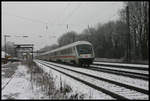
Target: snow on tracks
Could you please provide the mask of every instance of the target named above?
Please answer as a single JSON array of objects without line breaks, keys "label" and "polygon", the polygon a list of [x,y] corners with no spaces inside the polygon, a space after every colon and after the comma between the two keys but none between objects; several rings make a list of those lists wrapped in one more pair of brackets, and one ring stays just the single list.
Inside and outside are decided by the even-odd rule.
[{"label": "snow on tracks", "polygon": [[[57,67],[55,66],[54,65],[56,65],[56,63],[50,63],[53,64],[53,66],[48,64],[49,63],[51,62],[45,62],[41,61],[39,62],[46,63],[46,65],[48,65],[56,69],[56,67],[59,71],[60,70],[66,73],[67,74],[74,76],[77,78],[78,78],[91,84],[96,85],[96,86],[104,89],[108,91],[112,91],[115,93],[113,94],[117,94],[114,96],[118,95],[122,97],[123,96],[124,98],[131,99],[148,99],[148,95],[146,94],[141,93],[135,90],[128,89],[124,87],[116,85],[116,84],[109,83],[105,81],[96,79],[97,78],[90,77],[86,75],[81,74],[76,72],[73,72],[69,70],[65,70],[67,69],[70,68],[68,69],[72,69],[88,73],[90,74],[90,72],[92,72],[91,76],[93,74],[98,74],[94,72],[96,71],[93,71],[93,72],[90,70],[85,70],[87,69],[73,67],[73,68],[69,66],[65,66],[63,65],[57,64]],[[58,65],[62,67],[64,68],[62,68],[58,67]],[[100,75],[101,73],[98,72]],[[66,69],[62,69],[65,68],[66,68]],[[102,74],[101,76],[103,76]],[[147,89],[146,87],[145,89]]]}]

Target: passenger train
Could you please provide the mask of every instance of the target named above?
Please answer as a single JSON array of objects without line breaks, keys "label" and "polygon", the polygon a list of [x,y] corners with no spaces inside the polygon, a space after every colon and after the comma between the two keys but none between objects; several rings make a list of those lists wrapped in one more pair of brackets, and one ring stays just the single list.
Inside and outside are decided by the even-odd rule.
[{"label": "passenger train", "polygon": [[36,56],[37,59],[49,61],[63,62],[68,63],[76,64],[80,66],[90,66],[88,65],[92,64],[93,61],[95,57],[93,46],[90,42],[86,41],[79,41],[72,43],[68,45],[63,46],[59,48],[49,51],[46,52],[41,54],[38,56]]}]

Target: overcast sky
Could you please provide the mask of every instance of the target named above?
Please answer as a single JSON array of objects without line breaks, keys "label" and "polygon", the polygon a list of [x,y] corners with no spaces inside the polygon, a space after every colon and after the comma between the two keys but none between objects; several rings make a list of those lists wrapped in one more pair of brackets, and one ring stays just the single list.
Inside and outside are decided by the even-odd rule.
[{"label": "overcast sky", "polygon": [[[14,42],[16,44],[21,44],[30,43],[35,45],[34,48],[36,50],[45,46],[46,45],[50,45],[55,44],[57,43],[57,39],[64,33],[72,30],[78,32],[76,33],[81,33],[88,25],[93,26],[97,25],[97,23],[105,23],[111,20],[115,20],[119,18],[118,13],[121,8],[123,8],[123,2],[2,2],[2,44],[4,44],[4,39],[3,35],[11,35],[11,37],[8,37],[7,40],[8,41]],[[26,38],[20,37],[16,37],[19,36],[23,36],[21,35],[25,35],[30,36]],[[69,25],[69,29],[67,31],[67,24]]]}]

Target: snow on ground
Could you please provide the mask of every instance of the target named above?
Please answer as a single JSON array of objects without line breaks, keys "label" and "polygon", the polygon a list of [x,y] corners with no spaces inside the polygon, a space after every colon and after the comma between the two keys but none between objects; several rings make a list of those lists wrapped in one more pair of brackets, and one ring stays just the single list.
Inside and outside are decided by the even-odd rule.
[{"label": "snow on ground", "polygon": [[[30,74],[27,73],[27,67],[25,65],[21,65],[21,63],[17,68],[17,69],[12,79],[8,84],[2,91],[2,99],[35,99],[39,98],[40,94],[39,96],[40,92],[34,93],[36,92],[32,90],[32,88],[30,80]],[[6,78],[2,77],[2,85],[5,85],[9,78]]]},{"label": "snow on ground", "polygon": [[86,95],[84,97],[84,99],[115,99],[110,96],[105,94],[90,87],[71,78],[54,70],[39,63],[35,61],[39,67],[41,67],[44,71],[48,73],[52,72],[53,76],[54,76],[57,87],[60,88],[60,79],[61,79],[63,83],[68,84],[73,90],[72,94],[77,93]]},{"label": "snow on ground", "polygon": [[[120,95],[124,96],[129,99],[148,99],[148,95],[143,94],[139,92],[133,90],[127,89],[123,87],[122,87],[112,84],[102,81],[89,77],[85,76],[81,74],[65,70],[61,68],[54,66],[52,66],[52,67],[60,70],[70,75],[72,75],[83,80],[84,77],[84,80],[89,82],[93,84],[101,87],[108,90],[116,93]],[[108,95],[106,95],[102,93],[100,93],[100,95],[97,93],[99,92],[93,92],[95,91],[91,92],[95,94],[92,95],[98,95],[98,96],[95,97],[99,99],[102,98],[100,97],[107,99],[109,99]],[[81,90],[85,89],[82,87],[78,89],[83,89]],[[80,85],[76,85],[79,87],[80,87]],[[46,68],[46,67],[47,66],[43,67]],[[47,68],[49,68],[48,66]],[[86,90],[88,90],[87,88]]]},{"label": "snow on ground", "polygon": [[[16,70],[15,69],[12,65],[16,65],[17,67],[17,63],[13,63],[9,62],[7,64],[3,64],[1,67],[1,74],[2,78],[1,82],[2,82],[1,86],[2,90],[3,88],[7,83],[8,82],[9,82],[11,78],[7,77],[13,73],[9,74],[8,75],[8,71],[9,73]],[[10,70],[11,68],[11,72]],[[7,71],[7,72],[6,73],[6,71]]]},{"label": "snow on ground", "polygon": [[137,67],[142,68],[140,67],[145,68],[149,68],[149,65],[144,65],[140,64],[142,65],[138,64],[130,64],[118,63],[112,63],[100,62],[93,62],[93,64],[101,64],[112,65],[116,66],[114,65],[122,66],[126,66]]},{"label": "snow on ground", "polygon": [[8,83],[6,82],[9,82],[10,78],[4,78],[6,79],[2,80],[1,89],[5,87],[4,86]]},{"label": "snow on ground", "polygon": [[10,64],[12,62],[9,62],[5,64],[2,64],[2,66],[6,66]]},{"label": "snow on ground", "polygon": [[68,68],[73,70],[85,73],[99,77],[104,78],[115,81],[129,85],[145,89],[145,90],[149,90],[149,82],[144,80],[137,79],[123,76],[119,75],[112,74],[108,73],[101,72],[99,71],[95,71],[87,69],[82,68],[72,67],[66,65],[58,64],[50,62],[52,64],[58,65],[59,66],[63,66],[64,68]]}]

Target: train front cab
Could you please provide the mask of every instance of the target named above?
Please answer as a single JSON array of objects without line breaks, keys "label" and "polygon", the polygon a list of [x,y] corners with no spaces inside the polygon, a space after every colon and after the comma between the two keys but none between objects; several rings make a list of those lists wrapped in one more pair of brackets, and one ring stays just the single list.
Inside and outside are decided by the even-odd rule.
[{"label": "train front cab", "polygon": [[88,44],[80,44],[82,45],[77,45],[76,48],[77,53],[78,57],[78,64],[81,66],[88,66],[93,63],[95,55],[94,57],[94,53],[93,46]]}]

